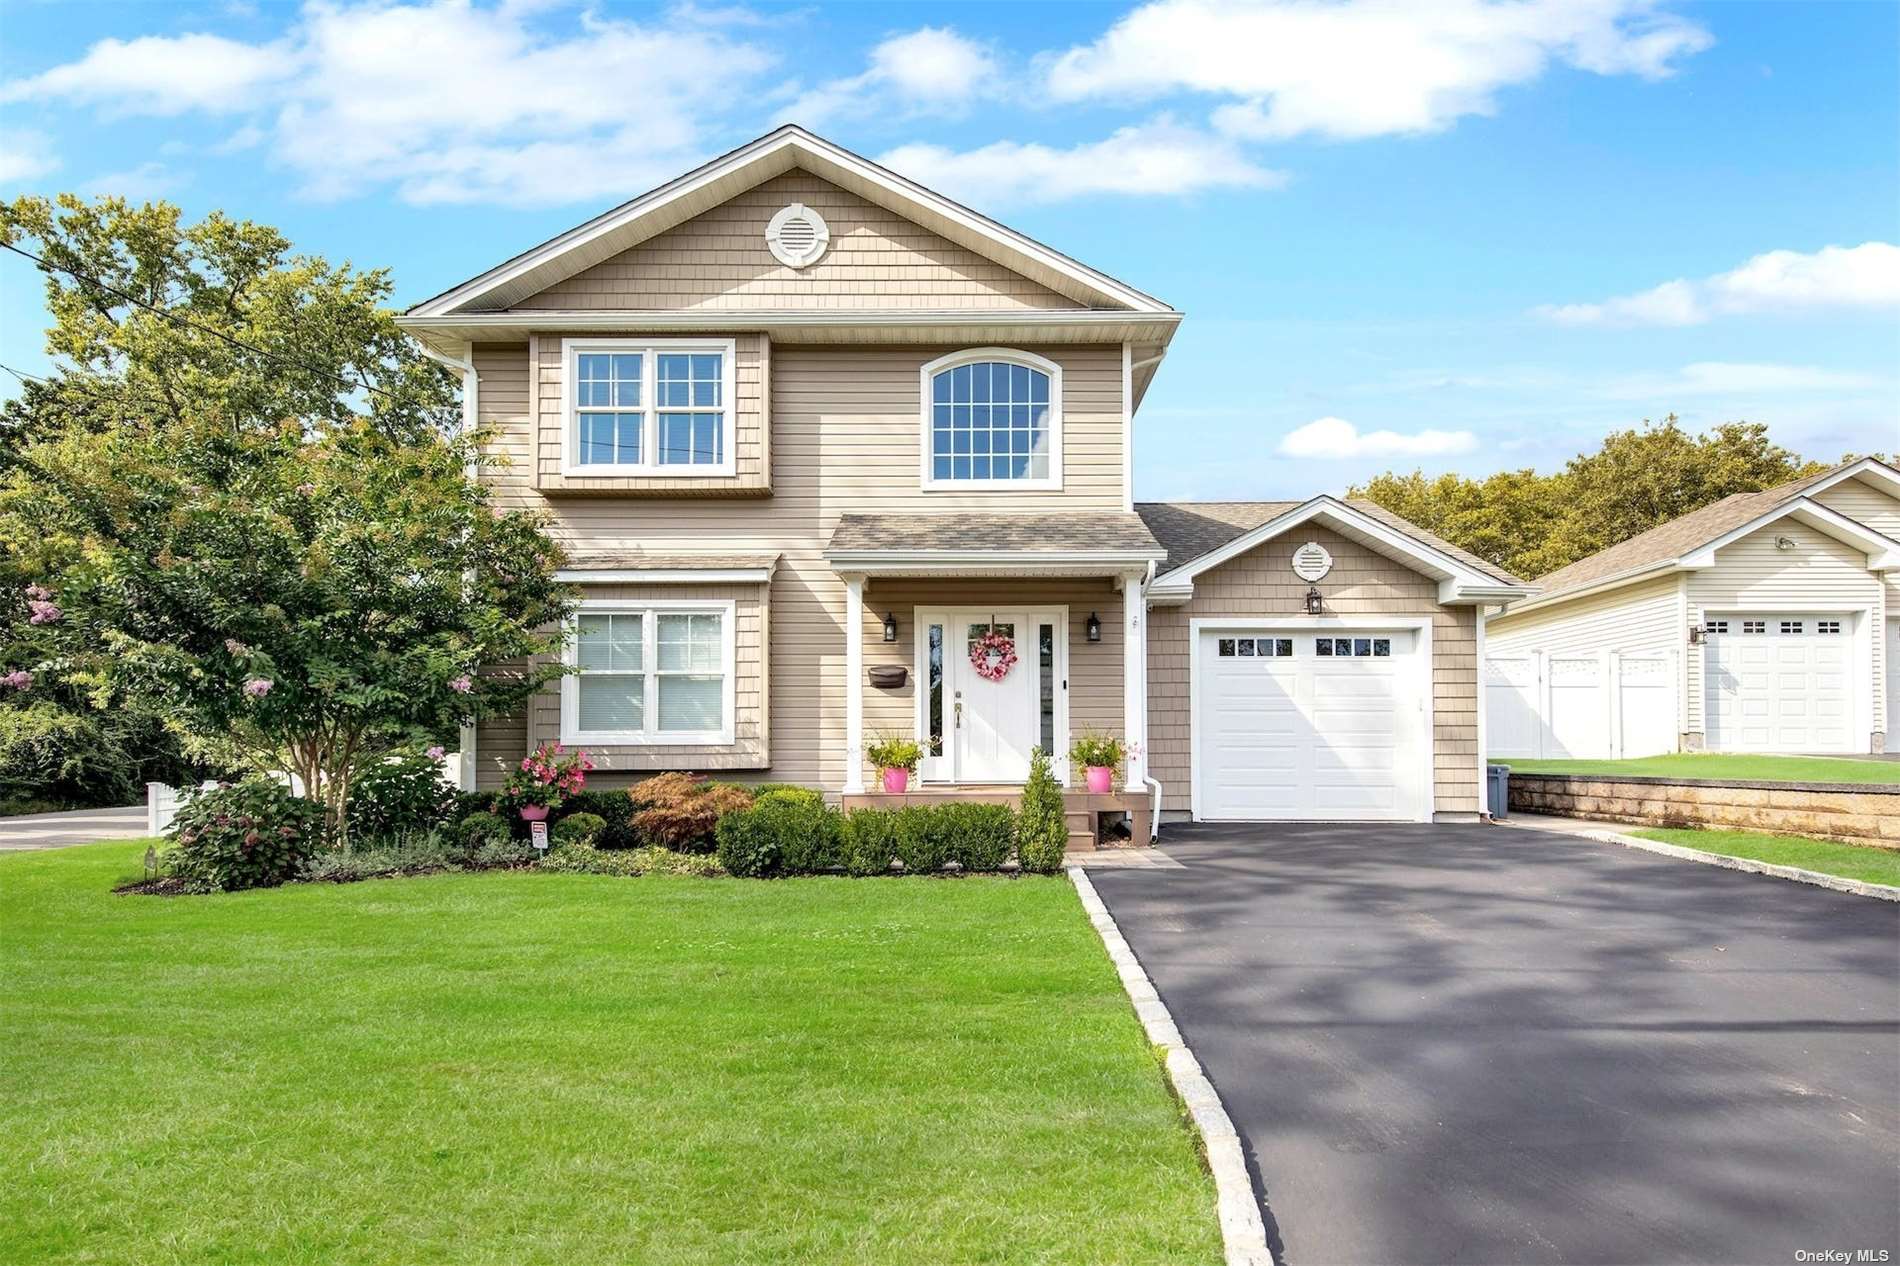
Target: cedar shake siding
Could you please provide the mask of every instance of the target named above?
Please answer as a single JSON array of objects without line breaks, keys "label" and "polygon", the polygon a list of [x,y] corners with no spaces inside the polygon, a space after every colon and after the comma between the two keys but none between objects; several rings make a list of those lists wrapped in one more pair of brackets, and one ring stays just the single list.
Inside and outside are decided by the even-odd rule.
[{"label": "cedar shake siding", "polygon": [[1186,807],[1190,786],[1190,619],[1303,616],[1307,586],[1291,570],[1292,552],[1310,539],[1333,554],[1333,568],[1320,584],[1328,610],[1342,616],[1428,616],[1432,618],[1433,762],[1434,812],[1469,816],[1479,810],[1478,707],[1474,608],[1440,606],[1436,581],[1318,524],[1308,523],[1195,577],[1193,598],[1185,605],[1152,607],[1148,614],[1148,771],[1167,788],[1164,809],[1171,815]]},{"label": "cedar shake siding", "polygon": [[[1080,304],[808,172],[796,169],[771,179],[721,205],[521,301],[516,310],[780,310],[864,307],[886,309],[1076,309]],[[776,212],[797,201],[817,211],[829,226],[829,248],[817,262],[797,270],[778,262],[766,244],[765,229]]]}]

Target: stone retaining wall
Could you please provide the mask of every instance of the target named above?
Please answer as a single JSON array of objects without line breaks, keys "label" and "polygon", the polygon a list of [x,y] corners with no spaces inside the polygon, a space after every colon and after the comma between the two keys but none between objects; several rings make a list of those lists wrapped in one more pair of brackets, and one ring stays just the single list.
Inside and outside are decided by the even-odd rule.
[{"label": "stone retaining wall", "polygon": [[1864,784],[1793,784],[1738,780],[1673,779],[1652,777],[1530,773],[1511,772],[1509,806],[1514,811],[1600,819],[1658,827],[1711,827],[1803,836],[1900,849],[1900,785]]}]

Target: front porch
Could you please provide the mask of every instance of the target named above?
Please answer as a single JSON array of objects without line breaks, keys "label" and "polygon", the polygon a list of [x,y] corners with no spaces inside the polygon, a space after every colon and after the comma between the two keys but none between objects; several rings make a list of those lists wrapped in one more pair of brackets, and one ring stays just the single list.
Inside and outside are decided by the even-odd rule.
[{"label": "front porch", "polygon": [[[1146,638],[1142,589],[1162,551],[1136,515],[1093,511],[1059,514],[846,515],[841,519],[825,554],[845,588],[846,712],[843,797],[846,806],[949,796],[1014,804],[1036,748],[1048,754],[1071,813],[1073,845],[1096,847],[1095,813],[1126,812],[1138,819],[1135,838],[1146,842],[1153,798],[1142,755],[1145,733]],[[1120,735],[1131,750],[1121,788],[1103,796],[1081,792],[1082,771],[1068,768],[1072,738],[1089,731]],[[910,794],[889,799],[873,788],[877,772],[863,753],[867,739],[889,735],[914,738],[925,751]]]},{"label": "front porch", "polygon": [[[1131,845],[1146,846],[1153,841],[1152,799],[1148,790],[1094,793],[1065,787],[1063,801],[1068,834],[1067,854],[1089,853],[1104,846],[1100,825],[1102,814],[1128,814]],[[895,809],[913,805],[928,806],[949,801],[1006,805],[1015,810],[1021,804],[1021,788],[1007,785],[921,787],[895,794],[877,790],[843,794],[841,807],[846,811],[859,808]]]}]

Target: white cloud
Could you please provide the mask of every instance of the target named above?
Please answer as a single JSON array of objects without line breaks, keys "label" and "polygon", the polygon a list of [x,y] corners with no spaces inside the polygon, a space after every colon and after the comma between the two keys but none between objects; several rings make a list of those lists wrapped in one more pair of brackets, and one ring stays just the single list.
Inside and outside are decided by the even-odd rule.
[{"label": "white cloud", "polygon": [[146,161],[132,168],[108,173],[90,179],[80,186],[80,192],[89,196],[117,196],[133,203],[154,200],[168,195],[187,183],[188,177],[157,161]]},{"label": "white cloud", "polygon": [[785,119],[814,127],[834,117],[866,114],[891,106],[905,113],[958,114],[976,99],[997,97],[1005,78],[989,49],[947,28],[927,27],[886,39],[871,49],[868,68],[859,75],[833,80],[799,96],[783,114]]},{"label": "white cloud", "polygon": [[1344,419],[1328,415],[1289,432],[1280,442],[1279,451],[1282,455],[1297,458],[1330,459],[1452,456],[1471,452],[1477,447],[1477,438],[1472,432],[1428,429],[1409,434],[1386,430],[1361,433],[1354,424]]},{"label": "white cloud", "polygon": [[405,201],[554,204],[632,195],[689,167],[710,147],[702,123],[745,97],[773,57],[766,51],[693,24],[643,25],[582,13],[566,31],[551,35],[533,23],[535,3],[477,7],[461,0],[405,4],[312,0],[288,36],[257,46],[205,35],[100,42],[78,61],[1,87],[3,100],[60,99],[94,105],[107,114],[245,113],[250,116],[230,140],[235,148],[265,129],[268,155],[301,176],[301,193],[322,198],[344,197],[374,186],[393,186]]},{"label": "white cloud", "polygon": [[1883,242],[1868,242],[1856,247],[1829,246],[1810,254],[1780,249],[1753,257],[1735,269],[1699,280],[1676,279],[1642,292],[1594,303],[1542,306],[1535,313],[1558,324],[1626,326],[1642,325],[1681,326],[1700,324],[1718,316],[1786,313],[1823,308],[1871,308],[1900,306],[1900,246]]},{"label": "white cloud", "polygon": [[35,179],[56,170],[60,164],[50,137],[41,132],[28,129],[0,129],[0,185],[8,185]]},{"label": "white cloud", "polygon": [[1632,376],[1609,383],[1600,394],[1612,399],[1668,399],[1677,397],[1722,395],[1747,396],[1781,393],[1817,394],[1866,391],[1894,384],[1868,373],[1831,370],[1812,366],[1738,362],[1695,362],[1671,374]]},{"label": "white cloud", "polygon": [[1117,131],[1105,139],[1060,149],[1037,143],[1001,141],[961,153],[927,143],[902,146],[881,156],[877,161],[928,186],[982,206],[1053,202],[1089,195],[1180,195],[1213,188],[1275,188],[1285,183],[1285,174],[1256,165],[1229,140],[1177,124],[1165,117]]},{"label": "white cloud", "polygon": [[1240,139],[1259,140],[1311,135],[1347,139],[1440,131],[1466,115],[1493,113],[1498,90],[1536,80],[1553,62],[1596,73],[1666,77],[1679,59],[1709,46],[1708,32],[1648,0],[1435,0],[1431,3],[1395,4],[1388,0],[1155,0],[1126,15],[1098,40],[1047,61],[1047,89],[1055,99],[1146,98],[1187,90],[1235,99],[1215,111],[1215,125]]},{"label": "white cloud", "polygon": [[203,33],[173,37],[150,36],[124,41],[108,38],[92,45],[79,60],[0,86],[0,101],[55,100],[100,107],[109,114],[177,115],[191,111],[230,112],[264,105],[269,89],[292,74],[297,59],[281,44],[254,45]]}]

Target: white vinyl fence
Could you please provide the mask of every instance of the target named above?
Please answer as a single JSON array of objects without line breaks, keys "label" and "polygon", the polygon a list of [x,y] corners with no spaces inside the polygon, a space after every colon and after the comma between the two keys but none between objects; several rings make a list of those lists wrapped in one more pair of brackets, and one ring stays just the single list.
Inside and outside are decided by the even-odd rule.
[{"label": "white vinyl fence", "polygon": [[1521,656],[1488,656],[1483,674],[1488,757],[1535,759],[1621,759],[1677,751],[1681,669],[1677,653],[1636,656],[1610,652],[1552,655],[1535,651]]}]

